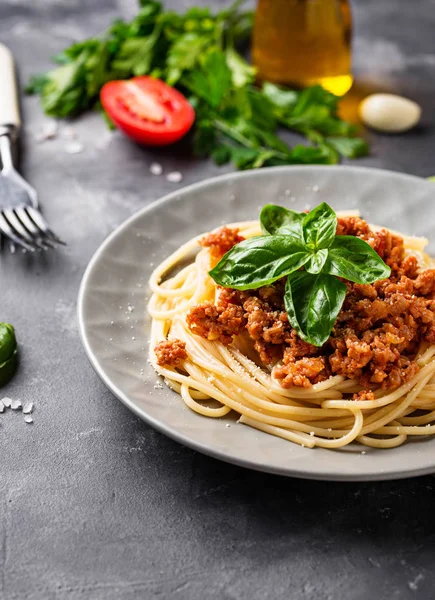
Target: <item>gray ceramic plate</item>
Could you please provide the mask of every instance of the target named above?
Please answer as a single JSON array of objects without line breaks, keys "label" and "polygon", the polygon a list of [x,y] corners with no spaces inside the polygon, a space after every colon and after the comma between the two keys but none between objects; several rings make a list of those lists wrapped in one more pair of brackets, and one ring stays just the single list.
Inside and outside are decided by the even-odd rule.
[{"label": "gray ceramic plate", "polygon": [[84,276],[79,295],[79,320],[82,339],[87,353],[97,373],[114,394],[129,408],[149,424],[182,444],[225,461],[263,471],[305,478],[337,480],[375,480],[399,478],[435,472],[435,438],[408,443],[396,449],[376,450],[355,445],[344,450],[306,449],[226,419],[216,420],[203,417],[188,410],[178,395],[162,385],[147,361],[149,320],[145,314],[145,298],[148,294],[147,281],[154,266],[189,238],[227,222],[256,218],[262,205],[269,202],[303,210],[326,200],[336,209],[358,208],[368,220],[412,234],[424,235],[433,240],[431,251],[435,252],[435,185],[418,178],[379,170],[349,167],[307,167],[278,168],[233,174],[206,181],[173,193],[136,214],[117,229],[103,244],[92,259]]}]

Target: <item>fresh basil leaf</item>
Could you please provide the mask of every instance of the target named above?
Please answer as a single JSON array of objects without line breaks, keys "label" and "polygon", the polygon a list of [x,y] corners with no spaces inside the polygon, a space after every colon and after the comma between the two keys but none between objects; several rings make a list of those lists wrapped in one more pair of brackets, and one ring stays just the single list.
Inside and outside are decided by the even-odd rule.
[{"label": "fresh basil leaf", "polygon": [[289,275],[287,280],[284,300],[290,323],[302,339],[318,347],[322,346],[328,339],[346,296],[346,286],[335,277],[321,273],[316,276],[305,271],[297,271]]},{"label": "fresh basil leaf", "polygon": [[245,240],[232,248],[209,273],[213,280],[221,286],[240,290],[255,289],[272,283],[278,279],[287,275],[298,269],[306,263],[310,257],[301,243],[287,236],[260,236]]},{"label": "fresh basil leaf", "polygon": [[276,235],[295,235],[303,241],[301,224],[305,217],[305,213],[297,212],[278,205],[268,204],[262,208],[260,215],[260,223],[263,234]]},{"label": "fresh basil leaf", "polygon": [[303,220],[302,225],[305,242],[309,248],[317,249],[328,248],[332,243],[336,234],[337,222],[337,215],[329,205],[323,202],[307,214]]},{"label": "fresh basil leaf", "polygon": [[0,323],[0,363],[7,361],[13,354],[17,346],[17,344],[14,327],[10,324],[6,323]]},{"label": "fresh basil leaf", "polygon": [[311,256],[310,261],[305,265],[305,269],[310,273],[317,274],[321,272],[326,261],[328,256],[328,249],[321,249]]},{"label": "fresh basil leaf", "polygon": [[0,387],[7,384],[12,377],[17,369],[18,363],[18,349],[16,348],[10,358],[4,362],[0,363]]},{"label": "fresh basil leaf", "polygon": [[374,250],[363,239],[353,236],[336,236],[334,241],[329,250],[328,258],[322,271],[343,278],[356,283],[365,284],[369,284],[381,279],[387,278],[391,275],[391,270]]}]

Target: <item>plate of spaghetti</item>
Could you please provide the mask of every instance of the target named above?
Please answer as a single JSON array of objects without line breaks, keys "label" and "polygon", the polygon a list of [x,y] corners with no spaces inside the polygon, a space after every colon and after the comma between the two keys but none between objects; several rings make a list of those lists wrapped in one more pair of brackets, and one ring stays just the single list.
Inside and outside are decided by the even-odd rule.
[{"label": "plate of spaghetti", "polygon": [[335,480],[367,480],[399,478],[435,472],[435,260],[433,184],[418,178],[365,167],[278,167],[223,176],[185,188],[149,206],[121,225],[103,244],[88,265],[79,294],[79,321],[82,340],[94,368],[114,394],[147,423],[183,444],[220,459],[254,469],[290,476]]}]

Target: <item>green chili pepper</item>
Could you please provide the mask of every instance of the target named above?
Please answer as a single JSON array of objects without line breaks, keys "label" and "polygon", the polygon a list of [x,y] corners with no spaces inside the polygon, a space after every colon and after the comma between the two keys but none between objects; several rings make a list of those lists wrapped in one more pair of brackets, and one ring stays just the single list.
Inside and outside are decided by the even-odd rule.
[{"label": "green chili pepper", "polygon": [[16,369],[18,362],[18,350],[17,343],[13,326],[6,323],[0,323],[0,386],[5,385],[12,377]]}]

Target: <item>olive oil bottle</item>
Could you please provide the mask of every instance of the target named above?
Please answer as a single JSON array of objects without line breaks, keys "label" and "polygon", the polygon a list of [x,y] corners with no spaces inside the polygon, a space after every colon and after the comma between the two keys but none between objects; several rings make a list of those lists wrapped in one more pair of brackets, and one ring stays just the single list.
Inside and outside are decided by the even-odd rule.
[{"label": "olive oil bottle", "polygon": [[335,94],[340,96],[345,94],[351,87],[353,80],[351,72],[351,14],[348,0],[258,0],[253,39],[253,61],[257,68],[259,79],[283,84],[294,85],[302,87],[318,83]]}]

